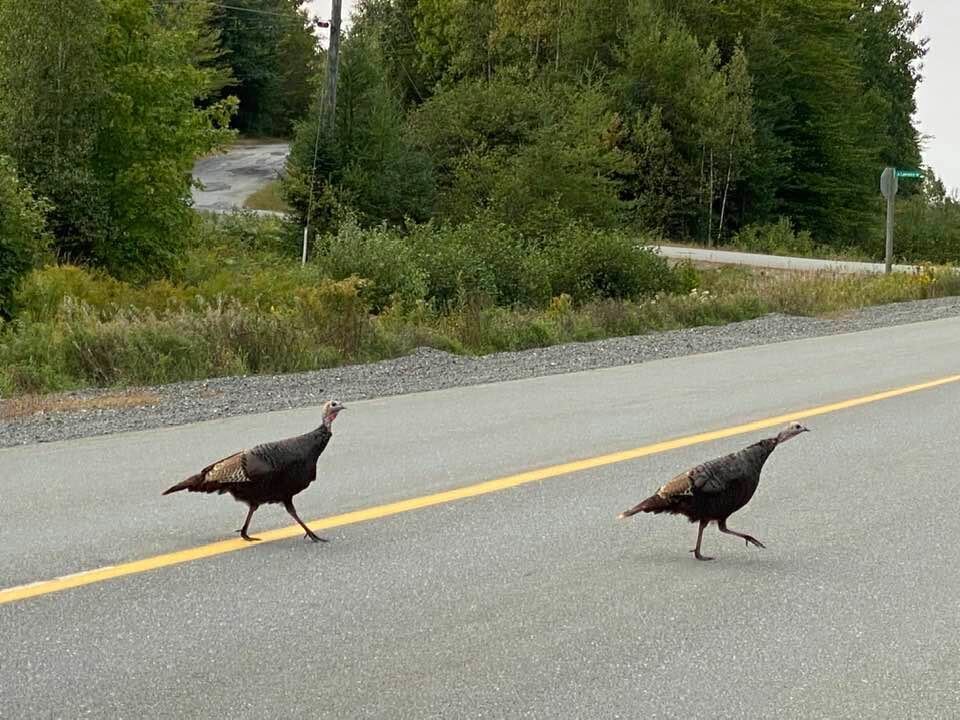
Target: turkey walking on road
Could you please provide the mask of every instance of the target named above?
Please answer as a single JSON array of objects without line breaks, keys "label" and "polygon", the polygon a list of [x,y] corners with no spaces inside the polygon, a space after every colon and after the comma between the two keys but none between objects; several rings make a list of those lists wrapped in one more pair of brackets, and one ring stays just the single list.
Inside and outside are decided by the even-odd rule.
[{"label": "turkey walking on road", "polygon": [[212,493],[230,493],[235,499],[248,505],[249,510],[242,528],[238,531],[243,539],[253,541],[258,539],[247,534],[252,515],[261,504],[281,503],[313,541],[326,541],[310,530],[297,514],[291,498],[305,489],[316,479],[316,463],[332,436],[332,423],[345,406],[334,399],[323,404],[323,421],[319,428],[302,435],[253,447],[217,461],[196,474],[166,490],[163,495],[181,491]]},{"label": "turkey walking on road", "polygon": [[695,549],[691,550],[698,560],[712,560],[700,553],[703,530],[712,521],[716,521],[720,532],[737,536],[745,540],[745,544],[763,548],[763,544],[754,537],[727,528],[726,521],[729,516],[746,505],[756,491],[764,463],[778,445],[809,430],[797,422],[791,422],[775,437],[764,439],[737,452],[701,464],[679,475],[664,485],[653,495],[634,507],[620,514],[618,518],[626,518],[641,512],[682,514],[692,522],[699,521],[699,530]]}]

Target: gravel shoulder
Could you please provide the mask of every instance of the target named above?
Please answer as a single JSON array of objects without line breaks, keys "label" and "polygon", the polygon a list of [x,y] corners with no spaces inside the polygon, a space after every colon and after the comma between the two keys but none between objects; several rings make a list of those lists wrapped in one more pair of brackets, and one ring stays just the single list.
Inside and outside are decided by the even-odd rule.
[{"label": "gravel shoulder", "polygon": [[[151,404],[52,412],[0,420],[0,448],[178,425],[222,417],[319,405],[328,396],[349,401],[632,364],[662,359],[960,316],[960,296],[863,308],[836,318],[809,318],[773,314],[747,321],[581,343],[572,343],[518,352],[498,353],[480,357],[459,356],[429,348],[419,348],[405,357],[380,362],[285,375],[269,375],[219,378],[131,390],[131,394],[155,395],[158,399]],[[83,400],[119,394],[117,390],[93,390],[64,393],[61,398]]]}]

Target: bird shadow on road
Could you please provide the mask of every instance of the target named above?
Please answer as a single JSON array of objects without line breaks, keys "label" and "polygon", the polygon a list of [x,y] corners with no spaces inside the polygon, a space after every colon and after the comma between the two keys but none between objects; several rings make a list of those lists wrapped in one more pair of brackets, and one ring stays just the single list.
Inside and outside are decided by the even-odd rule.
[{"label": "bird shadow on road", "polygon": [[698,570],[713,571],[714,568],[735,568],[739,571],[749,570],[762,571],[787,571],[798,568],[793,560],[769,554],[762,555],[758,552],[748,553],[725,552],[717,551],[705,554],[715,559],[708,561],[696,561],[689,552],[652,549],[646,552],[640,550],[623,553],[618,558],[624,565],[635,569],[645,567],[668,567],[672,569],[687,567]]}]

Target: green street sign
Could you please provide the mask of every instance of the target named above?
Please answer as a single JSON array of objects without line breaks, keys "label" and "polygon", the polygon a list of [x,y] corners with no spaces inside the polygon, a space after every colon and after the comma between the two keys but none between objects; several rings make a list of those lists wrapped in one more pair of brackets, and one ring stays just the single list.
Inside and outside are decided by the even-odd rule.
[{"label": "green street sign", "polygon": [[923,176],[922,172],[917,170],[908,170],[896,169],[896,176],[899,178],[922,178]]}]

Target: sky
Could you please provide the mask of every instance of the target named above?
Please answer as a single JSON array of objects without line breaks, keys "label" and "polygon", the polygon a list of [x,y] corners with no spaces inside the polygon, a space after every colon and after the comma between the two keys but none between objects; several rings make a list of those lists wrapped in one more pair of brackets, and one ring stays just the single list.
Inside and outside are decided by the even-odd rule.
[{"label": "sky", "polygon": [[929,51],[924,63],[923,80],[917,92],[917,119],[921,132],[928,136],[923,145],[924,162],[933,168],[949,188],[960,191],[960,104],[960,86],[956,74],[960,66],[960,0],[911,0],[912,9],[923,13],[924,18],[919,34],[930,38]]},{"label": "sky", "polygon": [[[917,92],[917,119],[920,130],[924,136],[923,149],[924,162],[933,169],[949,188],[960,192],[960,82],[956,76],[960,67],[960,0],[911,0],[911,8],[922,13],[924,17],[919,34],[930,38],[929,51],[924,63],[923,80]],[[315,16],[328,19],[332,0],[309,0],[309,4]],[[357,0],[343,0],[343,16],[345,23]]]}]

